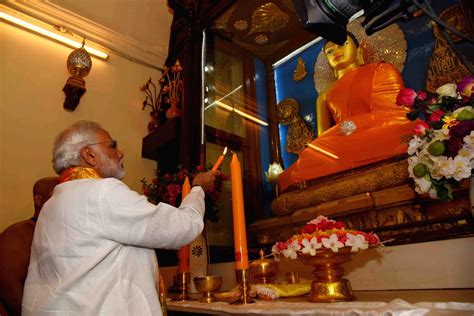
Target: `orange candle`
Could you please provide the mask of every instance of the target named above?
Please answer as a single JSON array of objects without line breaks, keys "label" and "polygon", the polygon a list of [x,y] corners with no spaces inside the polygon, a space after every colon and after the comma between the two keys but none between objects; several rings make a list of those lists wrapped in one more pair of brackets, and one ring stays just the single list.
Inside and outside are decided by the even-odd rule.
[{"label": "orange candle", "polygon": [[211,170],[214,171],[216,171],[222,163],[226,154],[227,150],[227,147],[225,147],[222,154],[220,155],[218,159],[214,165]]},{"label": "orange candle", "polygon": [[245,218],[244,203],[242,183],[242,178],[241,165],[235,153],[234,152],[230,165],[231,171],[232,193],[233,223],[235,258],[235,266],[237,270],[249,269],[248,254],[246,232]]},{"label": "orange candle", "polygon": [[[190,248],[189,244],[182,247],[178,250],[178,273],[188,273],[190,272],[189,261],[190,252]],[[191,189],[191,186],[188,177],[186,177],[182,187],[182,201],[188,195]]]}]

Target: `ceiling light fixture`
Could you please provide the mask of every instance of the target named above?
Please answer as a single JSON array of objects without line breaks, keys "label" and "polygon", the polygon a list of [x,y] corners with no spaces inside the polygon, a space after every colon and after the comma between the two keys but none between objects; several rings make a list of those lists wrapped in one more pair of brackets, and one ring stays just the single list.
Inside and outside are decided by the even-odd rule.
[{"label": "ceiling light fixture", "polygon": [[[67,45],[74,48],[81,48],[83,45],[81,41],[77,41],[62,35],[46,29],[49,28],[55,31],[55,27],[52,26],[43,22],[38,21],[26,16],[22,16],[22,18],[17,17],[12,14],[7,13],[3,11],[0,11],[0,16],[0,20],[5,20],[15,25],[26,29],[49,38]],[[85,45],[84,48],[88,53],[94,56],[102,59],[107,60],[109,56],[108,54],[92,47]],[[4,9],[4,7],[0,7],[0,10]]]}]

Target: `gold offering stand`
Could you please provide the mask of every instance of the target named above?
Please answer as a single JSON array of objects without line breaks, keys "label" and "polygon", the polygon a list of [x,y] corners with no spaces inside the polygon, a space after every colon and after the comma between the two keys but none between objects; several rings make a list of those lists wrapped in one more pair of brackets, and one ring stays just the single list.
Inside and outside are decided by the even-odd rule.
[{"label": "gold offering stand", "polygon": [[311,291],[309,300],[313,302],[325,302],[350,301],[355,300],[355,296],[352,291],[350,283],[348,279],[343,278],[344,270],[340,265],[351,260],[352,251],[350,247],[339,248],[337,254],[330,249],[325,249],[321,250],[314,256],[302,254],[301,253],[300,258],[303,263],[314,267],[313,274],[315,279],[311,285]]}]

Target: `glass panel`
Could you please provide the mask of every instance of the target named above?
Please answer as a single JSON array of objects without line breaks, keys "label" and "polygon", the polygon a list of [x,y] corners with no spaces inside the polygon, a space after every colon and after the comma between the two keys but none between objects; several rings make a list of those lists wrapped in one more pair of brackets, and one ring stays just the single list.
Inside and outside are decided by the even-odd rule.
[{"label": "glass panel", "polygon": [[[208,44],[205,69],[205,99],[204,122],[206,126],[206,162],[211,164],[215,162],[225,146],[237,153],[242,166],[246,219],[248,224],[269,214],[269,203],[264,203],[269,187],[265,186],[263,173],[269,166],[269,146],[266,110],[265,67],[263,63],[253,56],[243,52],[231,44],[214,37]],[[219,223],[207,221],[208,240],[211,262],[234,261],[231,191],[231,182],[227,180],[224,184],[223,192],[220,200]],[[230,178],[230,154],[221,166],[221,171]]]},{"label": "glass panel", "polygon": [[243,69],[241,60],[231,56],[219,50],[214,50],[214,61],[205,67],[206,77],[207,102],[205,108],[205,124],[220,130],[227,131],[238,136],[245,137],[245,127],[243,123],[244,118],[232,110],[232,108],[237,108],[245,102],[243,91]]}]

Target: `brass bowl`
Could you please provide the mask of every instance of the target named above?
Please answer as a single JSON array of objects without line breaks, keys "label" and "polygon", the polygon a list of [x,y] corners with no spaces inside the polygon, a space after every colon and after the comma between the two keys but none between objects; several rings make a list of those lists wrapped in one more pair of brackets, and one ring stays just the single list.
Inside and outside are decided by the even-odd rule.
[{"label": "brass bowl", "polygon": [[272,283],[277,275],[278,271],[278,262],[270,259],[266,259],[262,249],[260,252],[260,259],[252,261],[250,264],[250,274],[252,278],[255,283],[263,284]]},{"label": "brass bowl", "polygon": [[192,278],[197,291],[204,294],[200,300],[200,302],[206,303],[210,303],[216,300],[215,299],[214,292],[218,291],[222,284],[222,276],[200,276]]}]

